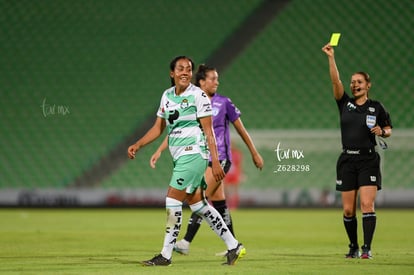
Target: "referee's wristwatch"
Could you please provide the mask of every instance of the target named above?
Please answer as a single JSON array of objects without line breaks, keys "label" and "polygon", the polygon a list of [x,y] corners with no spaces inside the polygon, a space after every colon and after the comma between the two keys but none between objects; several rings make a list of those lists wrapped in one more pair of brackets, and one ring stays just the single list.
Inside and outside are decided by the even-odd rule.
[{"label": "referee's wristwatch", "polygon": [[382,127],[381,130],[381,137],[385,137],[385,131]]}]

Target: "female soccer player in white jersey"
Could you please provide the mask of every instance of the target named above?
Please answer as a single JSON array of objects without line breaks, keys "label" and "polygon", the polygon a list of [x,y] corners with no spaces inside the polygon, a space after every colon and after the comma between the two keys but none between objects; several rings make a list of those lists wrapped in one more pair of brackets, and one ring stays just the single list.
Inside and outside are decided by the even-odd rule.
[{"label": "female soccer player in white jersey", "polygon": [[169,149],[173,159],[174,167],[166,198],[167,221],[163,247],[160,254],[147,261],[141,263],[147,266],[170,265],[174,245],[177,241],[182,221],[182,205],[185,200],[193,212],[204,218],[217,235],[225,242],[228,250],[226,264],[232,265],[246,253],[243,245],[236,240],[217,211],[205,199],[203,190],[206,186],[204,179],[204,173],[208,164],[209,152],[210,151],[214,179],[221,181],[225,175],[219,161],[214,133],[212,126],[212,112],[210,100],[202,90],[191,83],[194,65],[193,61],[188,56],[178,56],[170,62],[170,76],[173,81],[174,86],[165,90],[162,96],[155,123],[137,142],[128,148],[128,157],[133,160],[139,150],[159,137],[167,127]]},{"label": "female soccer player in white jersey", "polygon": [[[258,169],[262,169],[264,165],[263,159],[257,150],[252,139],[242,123],[240,110],[234,105],[230,98],[217,93],[219,82],[219,75],[216,69],[202,63],[198,68],[195,79],[195,85],[199,87],[204,91],[211,101],[213,114],[213,127],[216,139],[218,154],[221,165],[226,174],[230,169],[233,160],[231,151],[230,136],[230,124],[233,124],[237,132],[245,143],[251,155],[254,164]],[[234,237],[233,225],[231,215],[226,203],[224,188],[222,181],[216,181],[212,172],[212,162],[210,162],[205,174],[205,179],[207,184],[206,195],[212,205],[220,214]],[[177,242],[173,249],[178,252],[185,255],[189,254],[190,244],[195,236],[203,219],[195,214],[192,214],[188,224],[186,233],[183,239]],[[160,156],[162,151],[168,147],[167,140],[164,141],[150,159],[150,165],[154,168],[157,161]],[[216,254],[225,256],[226,252]]]}]

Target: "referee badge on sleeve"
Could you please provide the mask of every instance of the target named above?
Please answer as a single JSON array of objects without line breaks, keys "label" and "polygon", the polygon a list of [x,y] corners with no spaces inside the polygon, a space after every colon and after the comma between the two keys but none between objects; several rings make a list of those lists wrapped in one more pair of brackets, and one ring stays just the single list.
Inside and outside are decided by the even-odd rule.
[{"label": "referee badge on sleeve", "polygon": [[376,125],[376,116],[371,115],[367,115],[366,118],[366,125],[369,126],[367,127],[371,129],[372,128]]}]

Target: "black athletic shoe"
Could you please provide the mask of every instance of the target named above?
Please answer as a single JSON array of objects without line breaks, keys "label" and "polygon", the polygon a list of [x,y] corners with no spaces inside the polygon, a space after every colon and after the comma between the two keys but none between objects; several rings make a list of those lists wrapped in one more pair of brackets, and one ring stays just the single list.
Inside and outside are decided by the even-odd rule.
[{"label": "black athletic shoe", "polygon": [[351,244],[349,246],[349,252],[346,254],[345,255],[346,258],[359,258],[360,256],[360,254],[358,246],[355,246]]},{"label": "black athletic shoe", "polygon": [[372,259],[372,256],[370,248],[369,248],[365,245],[364,244],[361,248],[362,250],[361,259]]},{"label": "black athletic shoe", "polygon": [[142,265],[147,266],[170,266],[171,264],[171,260],[165,258],[160,254],[155,256],[152,259],[145,261],[142,262]]},{"label": "black athletic shoe", "polygon": [[223,264],[230,265],[234,265],[238,259],[242,258],[246,253],[246,249],[244,247],[240,242],[235,249],[228,250],[227,257],[227,262],[226,262]]}]

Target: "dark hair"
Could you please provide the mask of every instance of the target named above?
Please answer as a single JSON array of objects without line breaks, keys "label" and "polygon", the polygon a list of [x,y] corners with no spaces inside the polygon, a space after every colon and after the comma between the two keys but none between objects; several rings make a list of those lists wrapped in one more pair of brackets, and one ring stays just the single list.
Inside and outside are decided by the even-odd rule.
[{"label": "dark hair", "polygon": [[206,74],[211,71],[216,71],[216,68],[208,66],[204,64],[200,64],[196,73],[195,85],[199,87],[200,87],[200,80],[205,80],[206,78]]},{"label": "dark hair", "polygon": [[367,82],[367,83],[371,83],[371,80],[369,74],[365,72],[361,71],[359,72],[355,72],[354,75],[357,74],[362,75]]},{"label": "dark hair", "polygon": [[[170,63],[170,71],[174,71],[174,70],[176,66],[177,61],[181,59],[186,59],[190,61],[192,68],[193,71],[194,69],[194,63],[193,61],[190,57],[186,56],[176,56]],[[174,79],[170,77],[171,82],[171,86],[175,86],[175,84]]]}]

